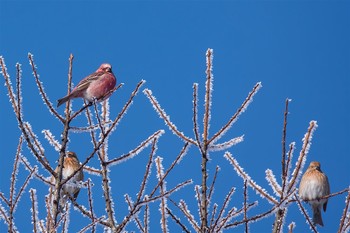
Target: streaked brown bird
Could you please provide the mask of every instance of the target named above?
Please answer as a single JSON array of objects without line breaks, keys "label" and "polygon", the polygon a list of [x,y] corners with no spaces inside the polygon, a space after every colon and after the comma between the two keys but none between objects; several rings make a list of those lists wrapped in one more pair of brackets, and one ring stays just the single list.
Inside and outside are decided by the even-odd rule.
[{"label": "streaked brown bird", "polygon": [[58,107],[67,101],[71,99],[80,97],[90,102],[95,100],[100,101],[107,99],[111,94],[111,92],[114,88],[116,84],[116,78],[112,71],[112,66],[107,63],[103,64],[93,73],[81,80],[75,88],[69,94],[62,98],[58,100],[57,108]]},{"label": "streaked brown bird", "polygon": [[321,211],[321,207],[323,207],[323,210],[326,211],[328,199],[323,197],[330,194],[330,187],[327,176],[322,172],[320,162],[314,161],[310,163],[308,168],[304,174],[301,180],[299,188],[299,197],[310,204],[312,208],[313,214],[313,223],[322,226],[324,225],[322,220]]},{"label": "streaked brown bird", "polygon": [[[61,211],[64,207],[67,200],[67,194],[71,195],[75,199],[77,198],[80,191],[80,186],[79,182],[83,181],[84,177],[82,169],[74,175],[68,182],[64,184],[61,191],[60,205]],[[64,180],[71,175],[77,170],[79,169],[80,165],[80,163],[78,159],[76,154],[73,152],[67,152],[64,161],[62,172],[62,180]],[[55,170],[56,174],[59,171],[57,166]],[[55,178],[53,177],[52,176],[52,180],[53,184],[55,182]]]}]

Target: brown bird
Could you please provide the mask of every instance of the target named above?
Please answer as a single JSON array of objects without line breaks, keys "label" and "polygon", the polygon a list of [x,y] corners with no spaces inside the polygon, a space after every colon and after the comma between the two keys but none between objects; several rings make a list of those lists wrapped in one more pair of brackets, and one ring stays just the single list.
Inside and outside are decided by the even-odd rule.
[{"label": "brown bird", "polygon": [[312,208],[313,214],[313,222],[315,225],[318,224],[323,227],[323,223],[321,213],[321,208],[323,205],[323,210],[326,211],[328,199],[326,198],[320,199],[320,198],[330,194],[330,187],[327,176],[321,171],[321,166],[319,162],[313,161],[315,162],[311,162],[308,168],[304,174],[301,180],[299,188],[299,197],[310,204]]},{"label": "brown bird", "polygon": [[[68,182],[64,184],[61,191],[60,205],[61,211],[65,205],[67,201],[67,194],[71,195],[75,199],[76,199],[80,191],[79,181],[83,181],[84,178],[83,171],[81,170],[75,174]],[[76,154],[73,152],[67,152],[64,161],[62,172],[62,180],[66,179],[68,177],[74,173],[75,171],[79,169],[80,165],[80,163],[78,159]],[[55,182],[55,178],[53,176],[51,180],[53,184]],[[55,170],[56,173],[58,173],[58,166]]]}]

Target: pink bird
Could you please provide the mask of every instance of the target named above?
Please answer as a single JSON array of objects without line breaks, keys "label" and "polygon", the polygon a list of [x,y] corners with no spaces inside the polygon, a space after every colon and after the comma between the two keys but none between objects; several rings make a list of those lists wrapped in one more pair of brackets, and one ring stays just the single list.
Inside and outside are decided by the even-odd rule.
[{"label": "pink bird", "polygon": [[58,107],[67,101],[71,99],[80,97],[90,102],[93,102],[95,98],[98,102],[106,99],[112,94],[111,90],[112,91],[116,84],[116,78],[112,72],[112,68],[110,64],[105,63],[100,66],[96,71],[83,79],[78,84],[68,95],[58,100],[57,108]]},{"label": "pink bird", "polygon": [[304,174],[301,180],[299,190],[299,194],[300,198],[307,202],[311,205],[313,213],[313,222],[315,225],[318,224],[323,227],[323,223],[321,213],[321,207],[323,207],[323,210],[326,211],[327,203],[327,198],[321,198],[330,194],[330,187],[327,176],[321,171],[321,166],[319,162],[313,161],[315,162],[311,162],[308,168]]}]

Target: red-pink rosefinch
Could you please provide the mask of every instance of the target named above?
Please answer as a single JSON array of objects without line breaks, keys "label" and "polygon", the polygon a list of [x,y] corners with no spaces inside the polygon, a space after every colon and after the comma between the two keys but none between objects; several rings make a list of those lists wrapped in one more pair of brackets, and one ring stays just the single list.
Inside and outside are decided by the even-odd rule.
[{"label": "red-pink rosefinch", "polygon": [[[67,200],[67,194],[71,195],[75,199],[76,199],[80,191],[80,186],[79,181],[83,181],[84,177],[82,169],[74,175],[67,183],[63,185],[61,192],[60,205],[61,210],[63,209],[65,204]],[[73,152],[67,152],[65,157],[64,160],[62,172],[62,180],[64,180],[75,172],[80,166],[80,164],[76,154]],[[52,177],[52,184],[56,180]],[[56,174],[58,171],[58,166],[55,170]]]},{"label": "red-pink rosefinch", "polygon": [[301,180],[299,190],[299,197],[310,204],[312,208],[313,214],[313,223],[323,226],[323,223],[321,213],[321,208],[323,205],[323,210],[326,211],[327,203],[327,198],[319,199],[325,196],[330,194],[330,188],[327,176],[321,171],[320,163],[315,161],[311,162],[308,168],[304,174]]},{"label": "red-pink rosefinch", "polygon": [[78,84],[68,95],[58,100],[57,107],[69,100],[75,98],[81,97],[90,102],[94,101],[95,99],[99,101],[107,99],[111,95],[111,91],[112,91],[116,84],[116,78],[112,72],[112,68],[110,64],[105,63],[100,66],[96,71],[83,79]]}]

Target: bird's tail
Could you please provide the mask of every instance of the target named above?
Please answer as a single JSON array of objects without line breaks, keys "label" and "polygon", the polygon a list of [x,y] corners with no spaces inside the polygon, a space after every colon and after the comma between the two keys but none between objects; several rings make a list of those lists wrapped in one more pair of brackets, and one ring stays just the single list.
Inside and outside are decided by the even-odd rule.
[{"label": "bird's tail", "polygon": [[58,100],[58,102],[57,107],[58,107],[69,100],[70,98],[70,96],[68,95]]},{"label": "bird's tail", "polygon": [[315,225],[318,224],[321,226],[325,226],[323,224],[321,213],[321,212],[320,208],[318,206],[314,206],[316,207],[313,207],[313,222]]}]

